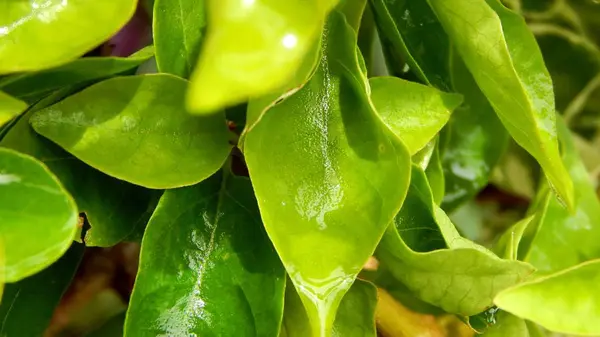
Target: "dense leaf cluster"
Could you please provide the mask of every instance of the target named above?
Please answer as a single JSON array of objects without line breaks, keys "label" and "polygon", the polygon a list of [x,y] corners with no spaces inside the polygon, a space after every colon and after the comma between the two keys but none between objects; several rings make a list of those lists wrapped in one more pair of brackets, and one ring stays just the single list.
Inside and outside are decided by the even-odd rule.
[{"label": "dense leaf cluster", "polygon": [[[480,333],[490,336],[541,336],[545,330],[581,335],[600,335],[600,206],[595,187],[600,158],[597,125],[600,109],[598,92],[600,64],[598,5],[581,1],[417,0],[157,0],[138,4],[136,0],[102,1],[2,1],[0,11],[0,336],[42,336],[87,247],[111,247],[123,242],[142,242],[139,268],[126,315],[117,316],[94,336],[345,336],[416,336],[426,330],[421,317],[458,319],[466,323],[464,335]],[[482,231],[482,225],[460,213],[480,206],[474,199],[491,181],[494,185],[529,201],[527,211],[501,234],[487,240],[468,234],[470,226]],[[150,7],[151,22],[138,24]],[[88,54],[101,43],[100,54]]]}]

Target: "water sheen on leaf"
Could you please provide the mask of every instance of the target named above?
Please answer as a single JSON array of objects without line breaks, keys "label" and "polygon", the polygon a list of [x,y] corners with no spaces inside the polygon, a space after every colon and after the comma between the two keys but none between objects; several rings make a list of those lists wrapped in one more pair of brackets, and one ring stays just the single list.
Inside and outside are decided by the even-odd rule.
[{"label": "water sheen on leaf", "polygon": [[210,112],[226,106],[232,105],[276,91],[290,81],[319,34],[328,12],[335,6],[338,0],[255,0],[251,1],[229,0],[207,0],[208,19],[209,25],[205,42],[196,68],[191,78],[192,82],[187,100],[190,110],[200,113]]},{"label": "water sheen on leaf", "polygon": [[205,33],[206,21],[205,4],[206,0],[156,0],[154,5],[153,24],[153,35],[156,48],[156,60],[159,72],[165,72],[185,78],[189,77],[196,62],[200,51],[201,43]]},{"label": "water sheen on leaf", "polygon": [[508,143],[508,133],[494,112],[493,108],[479,88],[460,57],[454,51],[451,55],[450,65],[452,84],[454,89],[464,95],[464,104],[455,110],[448,123],[445,132],[446,141],[442,158],[445,182],[445,192],[442,207],[445,211],[450,212],[471,198],[487,185],[489,177],[494,167],[500,159]]},{"label": "water sheen on leaf", "polygon": [[597,290],[597,286],[600,282],[600,260],[593,260],[556,273],[527,282],[505,290],[497,295],[494,302],[497,306],[513,314],[541,325],[550,330],[567,334],[586,335],[600,335],[600,323],[598,319],[600,315],[600,295]]},{"label": "water sheen on leaf", "polygon": [[308,83],[297,92],[265,112],[246,136],[244,152],[265,227],[306,307],[315,336],[330,336],[337,306],[365,262],[372,253],[385,229],[399,209],[406,193],[410,171],[410,156],[400,139],[392,133],[378,117],[369,100],[366,80],[356,57],[356,35],[340,14],[334,11],[330,16],[323,38],[323,48],[319,66]]},{"label": "water sheen on leaf", "polygon": [[0,211],[0,241],[4,244],[5,254],[5,264],[0,266],[0,271],[6,282],[16,282],[43,269],[58,259],[70,246],[77,229],[78,219],[77,208],[74,201],[55,176],[41,163],[34,158],[6,148],[0,148]]},{"label": "water sheen on leaf", "polygon": [[[377,333],[375,327],[375,312],[378,299],[377,288],[367,281],[357,279],[343,297],[336,315],[332,330],[332,337],[376,337]],[[285,308],[284,312],[282,330],[278,337],[304,337],[311,336],[311,330],[310,323],[300,297],[292,285],[286,287],[285,298]]]},{"label": "water sheen on leaf", "polygon": [[184,97],[188,81],[170,75],[157,74],[113,78],[96,84],[49,107],[35,113],[30,122],[37,132],[56,143],[82,161],[106,174],[144,187],[161,189],[192,185],[205,179],[219,169],[229,153],[231,147],[228,143],[228,133],[223,112],[201,117],[189,115],[184,106]]},{"label": "water sheen on leaf", "polygon": [[1,91],[0,92],[0,127],[1,127],[8,122],[13,118],[17,116],[27,108],[27,104]]},{"label": "water sheen on leaf", "polygon": [[573,205],[573,185],[560,159],[555,122],[554,97],[551,78],[545,66],[539,49],[523,18],[507,9],[497,0],[427,0],[482,91],[515,141],[537,159],[558,195],[570,209]]},{"label": "water sheen on leaf", "polygon": [[128,21],[132,16],[136,8],[137,0],[101,1],[75,0],[52,0],[42,1],[1,1],[0,6],[0,74],[36,70],[53,67],[71,61],[97,46],[119,31]]},{"label": "water sheen on leaf", "polygon": [[377,77],[369,79],[371,90],[371,99],[380,117],[395,134],[403,140],[411,155],[415,154],[434,138],[450,118],[451,112],[462,103],[462,96],[455,94],[442,92],[434,88],[394,77]]},{"label": "water sheen on leaf", "polygon": [[151,58],[154,54],[154,48],[149,46],[128,57],[89,57],[81,58],[66,64],[56,67],[39,71],[13,75],[0,79],[0,89],[14,96],[24,100],[30,103],[34,103],[47,94],[65,87],[112,76],[134,68]]},{"label": "water sheen on leaf", "polygon": [[134,337],[153,336],[276,336],[280,329],[285,282],[285,271],[262,226],[249,179],[218,173],[202,183],[189,187],[166,191],[148,225],[142,244],[140,267],[127,315],[125,335]]}]

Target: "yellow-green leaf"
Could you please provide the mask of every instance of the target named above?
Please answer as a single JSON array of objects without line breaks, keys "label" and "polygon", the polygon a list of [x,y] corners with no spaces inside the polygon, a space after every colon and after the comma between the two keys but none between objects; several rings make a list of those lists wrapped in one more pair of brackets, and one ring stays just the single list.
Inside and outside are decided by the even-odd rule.
[{"label": "yellow-green leaf", "polygon": [[206,39],[196,69],[191,77],[192,81],[187,99],[188,106],[194,113],[210,112],[279,90],[290,81],[319,34],[327,14],[338,0],[286,0],[208,0],[207,6],[209,23]]},{"label": "yellow-green leaf", "polygon": [[2,126],[13,118],[17,116],[27,108],[27,104],[24,102],[10,96],[1,91],[0,92],[0,127]]},{"label": "yellow-green leaf", "polygon": [[266,229],[305,305],[316,336],[330,336],[335,313],[340,301],[367,259],[373,252],[382,234],[401,206],[408,184],[410,172],[410,156],[400,139],[391,132],[379,118],[368,97],[368,82],[361,71],[356,54],[356,35],[338,11],[330,15],[323,39],[322,54],[318,68],[308,83],[294,94],[263,113],[259,121],[246,134],[244,153]]}]

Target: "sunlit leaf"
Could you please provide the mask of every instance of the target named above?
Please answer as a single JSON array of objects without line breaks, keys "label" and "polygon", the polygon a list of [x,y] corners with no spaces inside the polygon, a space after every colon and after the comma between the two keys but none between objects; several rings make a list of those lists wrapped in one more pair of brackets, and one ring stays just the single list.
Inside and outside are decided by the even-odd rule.
[{"label": "sunlit leaf", "polygon": [[33,112],[54,103],[70,93],[73,90],[67,87],[33,106],[29,112],[21,118],[0,142],[0,146],[10,148],[32,156],[43,162],[59,179],[76,201],[79,211],[85,213],[87,220],[91,227],[86,233],[85,241],[88,246],[112,246],[125,239],[145,224],[150,215],[146,210],[152,211],[153,201],[159,195],[160,191],[151,191],[110,177],[86,165],[35,132],[29,124],[29,118]]},{"label": "sunlit leaf", "polygon": [[55,176],[41,163],[34,158],[6,148],[0,148],[0,211],[0,235],[4,244],[5,254],[5,265],[0,266],[0,273],[4,274],[5,282],[16,282],[41,270],[53,263],[67,250],[74,238],[78,223],[78,212],[74,201]]},{"label": "sunlit leaf", "polygon": [[600,280],[600,260],[593,260],[556,273],[527,282],[505,290],[497,295],[493,302],[499,307],[513,314],[537,323],[550,330],[564,333],[582,335],[600,335],[600,323],[597,318],[600,317],[600,293],[596,290]]},{"label": "sunlit leaf", "polygon": [[207,5],[209,26],[201,55],[196,69],[192,75],[190,90],[187,100],[190,110],[201,113],[213,111],[226,106],[232,105],[279,90],[291,79],[318,36],[327,14],[336,4],[338,0],[311,0],[307,1],[295,0],[282,1],[278,0],[208,0]]},{"label": "sunlit leaf", "polygon": [[0,127],[5,124],[13,118],[17,116],[27,108],[27,104],[15,98],[8,95],[1,91],[0,92]]},{"label": "sunlit leaf", "polygon": [[392,77],[376,77],[368,80],[371,87],[371,99],[380,117],[395,134],[403,140],[411,155],[415,154],[434,138],[450,118],[451,112],[461,104],[462,99],[460,95],[442,92],[434,88]]},{"label": "sunlit leaf", "polygon": [[507,9],[497,0],[427,0],[455,46],[474,78],[507,129],[516,142],[533,155],[544,169],[545,174],[562,200],[570,209],[573,205],[573,185],[560,159],[555,122],[554,97],[551,79],[546,69],[539,49],[523,18]]},{"label": "sunlit leaf", "polygon": [[37,132],[56,143],[79,159],[106,174],[148,188],[171,188],[192,185],[205,179],[220,168],[229,153],[228,132],[223,113],[200,117],[189,115],[185,109],[183,100],[187,86],[187,81],[167,74],[155,74],[113,78],[94,85],[56,104],[35,113],[30,122]]},{"label": "sunlit leaf", "polygon": [[133,15],[138,1],[132,0],[106,1],[62,0],[49,0],[47,1],[3,1],[0,5],[0,74],[24,71],[30,71],[53,67],[72,60],[97,46],[119,31]]},{"label": "sunlit leaf", "polygon": [[306,307],[315,335],[326,334],[331,330],[337,306],[367,259],[373,252],[383,232],[401,206],[408,185],[410,157],[402,143],[381,121],[369,101],[366,79],[361,71],[356,54],[356,36],[340,15],[335,11],[330,17],[323,40],[323,54],[316,72],[303,88],[262,115],[260,120],[246,135],[244,152],[266,229]]}]

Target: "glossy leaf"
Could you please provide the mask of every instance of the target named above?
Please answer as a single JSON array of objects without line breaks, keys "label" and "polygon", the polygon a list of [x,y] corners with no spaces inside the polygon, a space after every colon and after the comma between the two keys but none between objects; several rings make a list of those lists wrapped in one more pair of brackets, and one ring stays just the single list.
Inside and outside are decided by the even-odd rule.
[{"label": "glossy leaf", "polygon": [[5,266],[1,266],[0,273],[4,273],[6,282],[16,282],[43,269],[58,259],[70,246],[77,229],[78,219],[77,208],[74,201],[55,176],[41,163],[34,158],[6,148],[0,148],[0,211],[0,234],[3,238],[6,258]]},{"label": "glossy leaf", "polygon": [[[568,170],[575,187],[575,213],[571,214],[561,206],[560,202],[556,198],[551,196],[543,223],[532,244],[532,248],[527,260],[542,272],[558,271],[588,260],[600,257],[600,245],[597,239],[600,235],[600,204],[592,181],[575,148],[572,137],[562,119],[557,123],[563,152],[563,161]],[[547,190],[547,185],[537,193],[542,194]],[[538,206],[534,205],[534,209]]]},{"label": "glossy leaf", "polygon": [[29,124],[29,118],[33,112],[59,100],[72,91],[68,88],[51,96],[32,107],[30,112],[22,117],[0,142],[0,146],[10,148],[32,156],[43,162],[59,179],[75,200],[80,212],[84,212],[91,227],[86,233],[85,241],[87,246],[101,246],[108,247],[128,238],[132,234],[145,225],[150,216],[147,211],[152,212],[153,202],[159,192],[147,190],[110,177],[86,165],[35,132]]},{"label": "glossy leaf", "polygon": [[208,0],[207,5],[209,26],[201,55],[191,79],[190,93],[187,98],[188,107],[192,110],[200,113],[212,111],[280,90],[294,75],[317,38],[327,14],[336,4],[338,0],[291,0],[283,2],[278,0],[258,0],[250,1],[228,0]]},{"label": "glossy leaf", "polygon": [[84,252],[84,245],[74,243],[67,252],[53,264],[39,273],[24,279],[16,283],[7,285],[0,306],[0,335],[10,337],[14,336],[25,337],[37,337],[43,335],[50,322],[56,307],[71,281],[78,267]]},{"label": "glossy leaf", "polygon": [[399,63],[403,60],[407,63],[409,67],[419,78],[424,84],[431,84],[443,90],[449,90],[451,87],[449,78],[448,57],[450,50],[450,43],[446,34],[431,9],[425,1],[395,0],[370,0],[375,15],[380,34],[384,40],[389,43],[392,62]]},{"label": "glossy leaf", "polygon": [[7,123],[12,119],[17,116],[27,108],[27,104],[15,98],[8,95],[1,91],[0,92],[0,127]]},{"label": "glossy leaf", "polygon": [[464,101],[462,106],[456,109],[452,115],[445,131],[446,142],[442,158],[442,163],[445,180],[445,192],[442,207],[448,212],[453,210],[471,198],[487,185],[489,176],[503,154],[508,142],[508,134],[486,98],[478,87],[465,65],[458,55],[453,54],[450,62],[452,85],[454,89],[464,95]]},{"label": "glossy leaf", "polygon": [[533,155],[544,169],[545,174],[562,200],[570,209],[573,205],[573,186],[560,159],[555,123],[554,98],[551,79],[546,69],[539,49],[523,18],[507,9],[497,0],[427,0],[458,51],[474,78],[507,129],[516,142]]},{"label": "glossy leaf", "polygon": [[111,176],[149,188],[170,188],[191,185],[203,180],[220,168],[229,153],[228,134],[223,113],[202,117],[188,115],[183,105],[183,97],[187,88],[187,81],[169,75],[157,74],[114,78],[94,85],[56,104],[35,113],[30,121],[34,129],[89,165]]},{"label": "glossy leaf", "polygon": [[128,311],[125,332],[125,336],[192,336],[276,336],[279,331],[283,307],[285,272],[261,225],[257,206],[248,179],[218,174],[201,183],[190,187],[166,191],[148,225],[142,244],[140,267]]},{"label": "glossy leaf", "polygon": [[100,79],[119,74],[136,67],[151,58],[154,54],[154,48],[151,46],[145,48],[134,54],[126,58],[118,57],[89,57],[81,58],[61,66],[35,72],[11,75],[0,80],[0,89],[14,96],[22,99],[30,103],[34,103],[42,97],[55,90],[61,89],[63,87]]},{"label": "glossy leaf", "polygon": [[332,12],[323,37],[323,53],[318,68],[308,83],[294,94],[265,112],[257,123],[246,134],[244,152],[265,227],[306,307],[315,335],[329,335],[337,306],[367,259],[373,252],[381,235],[401,206],[408,185],[410,157],[402,143],[380,120],[369,101],[367,83],[356,56],[356,36],[339,13]]},{"label": "glossy leaf", "polygon": [[[344,296],[341,302],[334,321],[332,332],[332,337],[373,337],[377,336],[375,325],[375,313],[378,295],[377,290],[371,283],[357,279]],[[298,294],[295,290],[292,284],[286,288],[285,303],[285,307],[282,330],[279,337],[304,337],[311,336],[311,329],[308,317]]]},{"label": "glossy leaf", "polygon": [[597,286],[600,281],[600,260],[593,260],[556,273],[527,282],[508,289],[498,294],[494,300],[497,306],[513,314],[537,323],[552,331],[581,335],[600,335],[600,323],[597,318],[600,317],[600,295],[597,291]]},{"label": "glossy leaf", "polygon": [[519,244],[524,233],[527,228],[534,220],[535,216],[532,215],[521,220],[506,230],[500,238],[493,250],[501,257],[508,260],[517,260],[519,249]]},{"label": "glossy leaf", "polygon": [[510,314],[506,312],[500,312],[495,319],[497,321],[493,325],[482,334],[482,336],[489,337],[530,337],[529,330],[524,320],[516,316]]},{"label": "glossy leaf", "polygon": [[369,79],[371,90],[371,99],[380,117],[397,136],[401,138],[412,156],[424,147],[439,132],[449,119],[452,111],[462,103],[462,96],[455,94],[442,92],[436,89],[394,77],[378,77]]},{"label": "glossy leaf", "polygon": [[205,0],[185,0],[181,1],[165,0],[156,0],[154,5],[153,26],[153,35],[156,48],[156,59],[159,71],[173,74],[184,78],[188,78],[198,58],[200,51],[201,43],[205,33],[206,24]]},{"label": "glossy leaf", "polygon": [[[60,0],[50,0],[48,1],[5,1],[0,4],[0,48],[0,74],[24,71],[30,71],[53,67],[71,61],[97,46],[119,31],[128,21],[132,17],[138,1],[130,0],[111,1],[107,2],[75,0],[66,1]],[[49,33],[53,38],[47,38]]]}]

